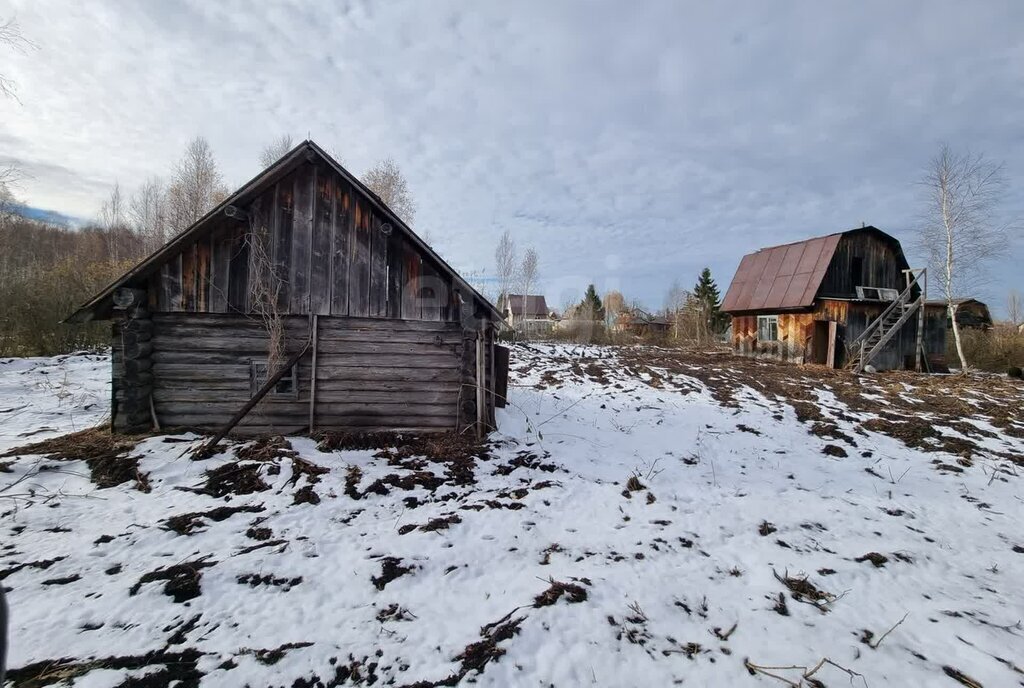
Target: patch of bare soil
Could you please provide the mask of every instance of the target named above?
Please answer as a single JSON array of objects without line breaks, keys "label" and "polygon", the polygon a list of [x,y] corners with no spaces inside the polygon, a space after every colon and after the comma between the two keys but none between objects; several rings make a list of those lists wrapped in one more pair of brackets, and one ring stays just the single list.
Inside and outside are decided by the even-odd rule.
[{"label": "patch of bare soil", "polygon": [[261,504],[254,506],[244,506],[232,507],[224,506],[201,512],[194,512],[176,515],[165,520],[162,525],[164,529],[173,531],[181,535],[190,535],[198,529],[206,525],[205,520],[220,522],[237,513],[257,513],[265,510]]},{"label": "patch of bare soil", "polygon": [[163,590],[164,594],[170,596],[174,602],[181,603],[197,597],[201,594],[201,585],[202,569],[214,566],[217,562],[207,561],[202,558],[195,560],[159,569],[143,575],[128,591],[131,596],[136,595],[144,584],[157,581],[166,581]]},{"label": "patch of bare soil", "polygon": [[200,491],[213,497],[224,497],[228,495],[245,495],[268,490],[270,486],[262,479],[261,474],[263,467],[259,462],[231,462],[206,472],[207,481]]},{"label": "patch of bare soil", "polygon": [[[930,375],[907,371],[889,371],[868,376],[811,365],[803,366],[731,355],[637,346],[617,348],[618,356],[628,369],[654,375],[660,371],[696,378],[705,384],[714,398],[725,406],[738,406],[735,395],[747,386],[772,399],[781,399],[795,410],[798,420],[809,425],[809,431],[824,438],[839,440],[856,447],[856,441],[823,412],[817,393],[823,391],[831,393],[854,414],[877,414],[879,418],[861,422],[844,411],[832,408],[831,413],[862,428],[891,436],[912,447],[927,451],[944,451],[969,459],[974,452],[985,451],[1024,466],[1024,457],[1003,453],[981,446],[982,441],[993,436],[992,432],[965,421],[968,417],[985,421],[1012,437],[1024,437],[1024,387],[1014,380],[992,375]],[[955,437],[939,432],[935,426],[952,428],[967,438]]]},{"label": "patch of bare soil", "polygon": [[20,688],[38,688],[54,685],[69,685],[73,680],[98,669],[117,670],[137,670],[161,667],[158,671],[150,672],[139,678],[126,679],[119,687],[128,688],[197,688],[203,675],[197,668],[197,662],[204,654],[194,649],[187,649],[177,652],[159,650],[136,656],[114,656],[84,661],[69,658],[45,660],[7,671],[6,679]]},{"label": "patch of bare soil", "polygon": [[392,581],[401,576],[411,573],[415,567],[407,566],[402,566],[401,559],[394,557],[384,557],[381,562],[382,569],[380,576],[371,577],[371,581],[378,590],[382,590]]},{"label": "patch of bare soil", "polygon": [[402,688],[435,688],[443,686],[456,686],[471,672],[482,672],[489,662],[498,660],[507,651],[498,644],[517,635],[524,618],[512,618],[514,611],[497,621],[481,628],[479,641],[469,644],[453,659],[461,663],[457,672],[437,681],[421,681],[403,686]]},{"label": "patch of bare soil", "polygon": [[820,589],[811,582],[808,577],[797,577],[789,576],[787,571],[782,577],[773,570],[773,574],[778,581],[784,584],[796,601],[807,603],[824,613],[829,611],[828,605],[837,599],[836,596]]},{"label": "patch of bare soil", "polygon": [[108,426],[99,426],[89,429],[26,445],[12,449],[0,456],[42,455],[51,460],[84,460],[89,467],[92,482],[101,488],[109,488],[132,480],[136,480],[136,487],[145,492],[149,492],[148,479],[138,471],[138,457],[127,456],[137,445],[139,437],[112,433]]},{"label": "patch of bare soil", "polygon": [[244,574],[237,577],[236,582],[243,585],[247,585],[254,588],[260,586],[268,586],[279,587],[286,592],[297,585],[302,583],[303,578],[300,576],[289,578],[278,577],[268,574],[262,575],[253,573],[251,574]]},{"label": "patch of bare soil", "polygon": [[61,556],[48,560],[44,560],[33,562],[29,562],[17,564],[5,570],[0,570],[0,581],[4,580],[9,576],[22,570],[28,568],[34,568],[40,570],[45,570],[54,564],[66,558],[66,556]]},{"label": "patch of bare soil", "polygon": [[446,530],[452,525],[463,522],[461,517],[456,514],[451,514],[433,519],[422,525],[408,524],[401,526],[398,531],[401,536],[415,530],[423,532],[434,532],[442,530]]},{"label": "patch of bare soil", "polygon": [[890,560],[885,556],[876,552],[871,552],[858,557],[854,561],[860,563],[865,562],[869,562],[878,569],[882,567]]},{"label": "patch of bare soil", "polygon": [[550,584],[549,588],[534,598],[533,606],[537,608],[554,605],[560,599],[564,596],[569,603],[580,603],[588,599],[588,593],[582,586],[572,583],[567,583],[549,579]]}]

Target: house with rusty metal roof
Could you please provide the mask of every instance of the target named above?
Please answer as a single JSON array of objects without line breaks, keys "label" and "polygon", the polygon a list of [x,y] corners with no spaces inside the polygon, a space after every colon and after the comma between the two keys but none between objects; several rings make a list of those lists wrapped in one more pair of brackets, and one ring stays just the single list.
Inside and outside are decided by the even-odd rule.
[{"label": "house with rusty metal roof", "polygon": [[859,228],[758,250],[742,258],[723,303],[722,310],[732,316],[732,346],[739,354],[862,370],[869,365],[876,369],[925,369],[944,366],[945,326],[926,316],[926,270],[910,268],[898,239],[872,226]]}]

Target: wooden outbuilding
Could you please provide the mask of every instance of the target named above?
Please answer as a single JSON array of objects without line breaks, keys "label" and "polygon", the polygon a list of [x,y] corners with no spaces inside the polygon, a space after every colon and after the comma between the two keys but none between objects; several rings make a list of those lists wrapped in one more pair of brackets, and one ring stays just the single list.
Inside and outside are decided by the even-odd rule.
[{"label": "wooden outbuilding", "polygon": [[743,257],[723,302],[722,310],[732,316],[732,346],[740,354],[837,367],[845,366],[860,370],[869,365],[877,369],[925,368],[943,365],[945,348],[944,329],[925,319],[926,271],[910,269],[898,240],[874,227],[868,226],[798,242],[761,249]]},{"label": "wooden outbuilding", "polygon": [[80,308],[67,321],[113,320],[112,427],[119,431],[141,431],[155,426],[220,430],[263,390],[263,399],[234,427],[237,434],[402,430],[417,431],[485,431],[495,426],[494,407],[503,405],[508,353],[493,343],[502,315],[365,186],[313,142],[306,140]]}]

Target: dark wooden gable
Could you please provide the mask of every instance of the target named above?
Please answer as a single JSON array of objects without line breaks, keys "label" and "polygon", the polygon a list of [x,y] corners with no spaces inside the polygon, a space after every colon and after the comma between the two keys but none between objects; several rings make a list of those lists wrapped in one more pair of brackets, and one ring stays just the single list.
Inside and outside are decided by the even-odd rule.
[{"label": "dark wooden gable", "polygon": [[209,232],[170,257],[149,280],[151,307],[158,312],[250,313],[253,309],[253,283],[262,279],[265,293],[276,292],[279,312],[291,315],[311,314],[439,321],[458,318],[453,299],[456,286],[449,275],[375,208],[368,197],[320,160],[304,163],[243,208],[247,220],[224,217]]},{"label": "dark wooden gable", "polygon": [[907,287],[903,271],[909,267],[898,240],[873,227],[845,231],[841,236],[817,292],[817,298],[833,298],[856,299],[856,286],[887,288],[901,291]]},{"label": "dark wooden gable", "polygon": [[424,320],[456,320],[463,302],[475,315],[494,321],[501,320],[497,309],[461,278],[374,195],[311,141],[302,143],[173,240],[119,278],[67,319],[70,323],[111,317],[113,290],[123,286],[148,289],[150,309],[159,312],[252,314],[254,284],[273,286],[280,313]]}]

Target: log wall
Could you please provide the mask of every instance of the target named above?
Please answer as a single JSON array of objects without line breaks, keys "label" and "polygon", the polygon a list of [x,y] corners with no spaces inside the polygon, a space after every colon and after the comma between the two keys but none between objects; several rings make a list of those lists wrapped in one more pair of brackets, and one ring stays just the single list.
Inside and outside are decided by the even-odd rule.
[{"label": "log wall", "polygon": [[[411,430],[416,432],[456,430],[460,415],[460,395],[463,371],[469,365],[475,365],[475,351],[467,352],[459,323],[322,316],[318,318],[314,430],[351,431]],[[250,362],[266,362],[268,338],[260,320],[238,315],[159,313],[153,315],[153,395],[156,414],[162,426],[207,430],[219,428],[252,396]],[[272,393],[238,425],[237,434],[306,432],[309,428],[312,369],[312,346],[297,366],[298,389],[292,394]],[[311,317],[286,317],[286,358],[302,349],[309,338]],[[493,405],[486,413],[493,419]]]}]

